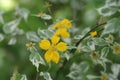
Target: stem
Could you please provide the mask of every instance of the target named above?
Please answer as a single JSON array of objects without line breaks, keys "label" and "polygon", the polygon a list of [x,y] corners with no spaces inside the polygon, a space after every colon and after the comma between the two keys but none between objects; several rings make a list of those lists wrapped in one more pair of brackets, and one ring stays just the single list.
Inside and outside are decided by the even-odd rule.
[{"label": "stem", "polygon": [[39,73],[37,72],[36,76],[36,80],[39,80]]},{"label": "stem", "polygon": [[[90,33],[91,32],[93,31],[100,26],[104,25],[105,24],[107,23],[105,22],[100,24],[94,26],[96,27],[94,27],[88,32],[87,32],[85,36],[82,37],[84,38],[79,39],[79,40],[75,45],[77,48],[81,41],[82,42]],[[71,52],[71,53],[75,52],[76,49],[72,49]]]},{"label": "stem", "polygon": [[[95,25],[95,27],[94,27],[88,32],[87,32],[85,36],[82,37],[84,38],[79,39],[79,40],[75,45],[77,48],[81,41],[82,42],[90,33],[91,32],[95,30],[95,29],[101,26],[106,24],[106,22],[103,23]],[[64,69],[65,65],[68,61],[65,59],[62,66],[60,67],[56,73],[55,78],[54,80],[58,80],[58,78],[60,71]],[[75,49],[73,49],[69,52],[72,53],[73,53],[77,50]]]}]

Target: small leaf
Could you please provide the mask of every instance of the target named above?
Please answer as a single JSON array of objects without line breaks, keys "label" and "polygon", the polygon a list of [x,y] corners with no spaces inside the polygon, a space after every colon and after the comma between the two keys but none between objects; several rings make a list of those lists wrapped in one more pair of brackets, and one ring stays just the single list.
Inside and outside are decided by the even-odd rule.
[{"label": "small leaf", "polygon": [[8,45],[15,45],[17,41],[15,37],[14,37],[10,39],[8,43]]},{"label": "small leaf", "polygon": [[78,47],[74,46],[67,46],[67,49],[76,49]]},{"label": "small leaf", "polygon": [[50,73],[46,72],[42,72],[41,71],[40,76],[43,76],[45,80],[52,80],[51,75],[50,77]]},{"label": "small leaf", "polygon": [[32,63],[37,69],[37,71],[39,71],[38,68],[39,68],[39,64],[41,64],[45,65],[45,63],[43,59],[39,54],[40,53],[35,52],[37,53],[31,53],[29,57],[29,59]]},{"label": "small leaf", "polygon": [[97,63],[101,65],[104,69],[105,72],[106,70],[106,65],[104,61],[102,60],[97,60]]},{"label": "small leaf", "polygon": [[103,46],[107,45],[106,41],[104,39],[100,38],[93,38],[94,43],[99,46]]},{"label": "small leaf", "polygon": [[108,6],[119,6],[117,4],[117,0],[106,0],[105,5]]},{"label": "small leaf", "polygon": [[53,32],[50,30],[44,30],[38,29],[38,34],[40,37],[41,38],[51,38],[53,36]]},{"label": "small leaf", "polygon": [[87,52],[91,52],[92,51],[90,47],[88,46],[82,46],[81,49],[82,51]]},{"label": "small leaf", "polygon": [[93,52],[95,49],[95,43],[92,41],[88,41],[87,44],[90,48]]},{"label": "small leaf", "polygon": [[108,76],[108,80],[118,80],[118,78],[112,74],[110,73]]},{"label": "small leaf", "polygon": [[17,70],[14,70],[14,71],[11,78],[9,79],[12,80],[20,80],[21,79],[21,75],[19,74]]},{"label": "small leaf", "polygon": [[19,8],[17,5],[16,10],[16,15],[18,15],[26,21],[27,21],[27,19],[29,15],[29,13],[30,13],[28,9],[24,8]]},{"label": "small leaf", "polygon": [[61,58],[66,58],[68,61],[71,57],[70,53],[69,55],[68,52],[65,53],[61,55],[63,57]]},{"label": "small leaf", "polygon": [[37,15],[32,14],[34,15],[33,16],[39,17],[45,20],[49,20],[53,18],[49,15],[45,13],[41,13]]},{"label": "small leaf", "polygon": [[6,23],[3,27],[3,29],[4,33],[9,34],[15,31],[19,24],[20,20],[21,19],[19,19]]},{"label": "small leaf", "polygon": [[98,11],[101,15],[106,16],[110,16],[114,14],[118,11],[119,11],[119,9],[120,3],[119,5],[120,1],[118,0],[106,0],[105,5],[102,7],[98,9]]},{"label": "small leaf", "polygon": [[0,33],[0,42],[4,40],[4,35]]},{"label": "small leaf", "polygon": [[48,20],[52,19],[52,17],[50,15],[46,14],[40,17],[43,19]]},{"label": "small leaf", "polygon": [[16,31],[17,34],[19,35],[23,35],[24,33],[23,29],[21,29],[17,28]]},{"label": "small leaf", "polygon": [[73,71],[71,72],[66,76],[72,79],[73,80],[82,80],[83,78],[83,74],[82,74],[78,71]]},{"label": "small leaf", "polygon": [[87,75],[88,80],[92,80],[98,78],[99,78],[99,76],[89,75]]},{"label": "small leaf", "polygon": [[120,29],[120,18],[114,18],[110,20],[109,20],[105,26],[104,25],[104,30],[102,34],[114,33],[119,31]]},{"label": "small leaf", "polygon": [[35,32],[27,32],[26,35],[27,39],[34,42],[39,42],[40,40],[40,39]]},{"label": "small leaf", "polygon": [[73,38],[76,40],[78,40],[84,37],[82,36],[84,35],[75,35]]},{"label": "small leaf", "polygon": [[99,14],[103,15],[104,16],[110,16],[114,14],[118,11],[118,9],[114,7],[104,6],[98,9]]},{"label": "small leaf", "polygon": [[88,71],[89,67],[88,63],[86,62],[82,62],[79,64],[73,63],[71,67],[70,68],[70,73],[66,76],[74,80],[82,80],[80,79],[84,80],[85,73]]},{"label": "small leaf", "polygon": [[85,35],[86,34],[90,31],[90,27],[86,27],[88,28],[83,29],[81,33],[81,35]]},{"label": "small leaf", "polygon": [[101,52],[101,57],[106,57],[109,52],[109,48],[108,47],[104,47]]},{"label": "small leaf", "polygon": [[114,76],[118,77],[120,70],[120,65],[118,64],[113,64],[111,67],[111,69],[113,73]]},{"label": "small leaf", "polygon": [[27,79],[26,75],[21,75],[21,79],[19,80],[27,80]]}]

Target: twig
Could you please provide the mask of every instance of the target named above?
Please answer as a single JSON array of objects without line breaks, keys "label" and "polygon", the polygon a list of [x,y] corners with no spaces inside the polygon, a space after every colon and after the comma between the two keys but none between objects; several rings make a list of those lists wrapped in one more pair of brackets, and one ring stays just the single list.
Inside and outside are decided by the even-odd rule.
[{"label": "twig", "polygon": [[[107,23],[105,22],[100,24],[95,25],[95,27],[94,27],[88,32],[87,32],[85,36],[78,41],[75,45],[77,48],[80,43],[81,42],[90,34],[90,32],[94,31],[94,30],[100,26],[105,25]],[[64,69],[65,65],[68,61],[65,59],[62,66],[60,67],[56,73],[54,80],[58,80],[58,78],[60,71]],[[69,52],[72,53],[73,53],[77,50],[75,49],[73,49]]]},{"label": "twig", "polygon": [[[80,41],[81,43],[83,39],[84,40],[90,33],[91,32],[93,31],[100,26],[104,25],[105,24],[107,23],[105,22],[97,25],[94,26],[96,27],[94,27],[88,32],[87,32],[85,36],[78,41],[75,45],[77,48],[78,46],[80,43]],[[71,51],[72,52],[70,53],[75,52],[76,49],[72,49]]]}]

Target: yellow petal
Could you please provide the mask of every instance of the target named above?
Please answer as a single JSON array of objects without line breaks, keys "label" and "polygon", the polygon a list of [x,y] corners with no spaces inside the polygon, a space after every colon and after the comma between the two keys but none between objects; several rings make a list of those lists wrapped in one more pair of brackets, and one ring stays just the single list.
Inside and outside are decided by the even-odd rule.
[{"label": "yellow petal", "polygon": [[60,51],[65,51],[67,48],[67,44],[63,42],[61,42],[56,45],[56,49]]},{"label": "yellow petal", "polygon": [[71,28],[72,27],[72,23],[67,19],[64,19],[60,22],[67,28]]},{"label": "yellow petal", "polygon": [[62,26],[61,22],[58,22],[51,27],[53,28],[57,28],[62,27]]},{"label": "yellow petal", "polygon": [[66,31],[60,34],[62,36],[60,37],[66,38],[70,37],[70,36],[69,32]]},{"label": "yellow petal", "polygon": [[39,41],[39,47],[45,50],[48,50],[46,49],[50,48],[50,44],[49,40],[45,39],[43,41],[42,39],[40,43]]},{"label": "yellow petal", "polygon": [[97,31],[93,31],[95,32],[91,32],[90,35],[92,37],[93,37],[97,36]]},{"label": "yellow petal", "polygon": [[67,33],[67,29],[63,28],[62,28],[58,30],[59,35],[61,35],[61,37],[66,38],[68,38],[70,35],[68,31]]},{"label": "yellow petal", "polygon": [[57,31],[53,34],[56,36],[59,36],[60,32],[59,28],[58,30],[55,30]]},{"label": "yellow petal", "polygon": [[59,42],[60,38],[61,37],[59,37],[55,35],[54,35],[51,40],[53,45],[54,44],[55,44]]},{"label": "yellow petal", "polygon": [[58,54],[56,51],[54,51],[52,57],[52,61],[56,63],[57,64],[59,62],[60,58],[59,52]]},{"label": "yellow petal", "polygon": [[52,59],[53,54],[52,51],[48,50],[45,54],[44,57],[47,62],[50,62]]}]

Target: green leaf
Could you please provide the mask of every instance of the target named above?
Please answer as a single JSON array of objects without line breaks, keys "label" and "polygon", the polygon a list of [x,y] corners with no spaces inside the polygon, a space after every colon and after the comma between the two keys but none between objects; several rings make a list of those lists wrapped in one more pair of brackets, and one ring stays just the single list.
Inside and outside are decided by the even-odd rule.
[{"label": "green leaf", "polygon": [[109,52],[109,47],[104,47],[101,51],[101,57],[106,57]]},{"label": "green leaf", "polygon": [[118,0],[106,0],[105,5],[108,6],[119,6],[119,4],[117,4],[117,1],[120,1]]},{"label": "green leaf", "polygon": [[110,20],[109,20],[105,26],[104,25],[104,30],[102,34],[114,33],[119,31],[120,29],[120,18],[114,18]]},{"label": "green leaf", "polygon": [[40,17],[45,20],[49,20],[53,18],[49,15],[47,14],[45,14],[42,16]]},{"label": "green leaf", "polygon": [[48,29],[49,30],[44,30],[38,29],[38,34],[40,37],[41,38],[51,38],[53,35],[53,31]]},{"label": "green leaf", "polygon": [[99,76],[91,75],[87,75],[88,80],[93,80],[97,78],[99,78]]},{"label": "green leaf", "polygon": [[81,49],[82,51],[87,52],[91,52],[92,51],[90,47],[88,46],[82,46]]},{"label": "green leaf", "polygon": [[94,43],[99,46],[103,46],[107,45],[106,41],[104,39],[100,38],[93,38]]},{"label": "green leaf", "polygon": [[45,20],[49,20],[52,19],[52,16],[48,14],[44,13],[40,13],[40,14],[35,15],[37,14],[33,14],[33,16],[39,17]]},{"label": "green leaf", "polygon": [[27,79],[26,75],[21,75],[21,79],[19,80],[27,80]]},{"label": "green leaf", "polygon": [[45,80],[52,80],[52,79],[49,72],[42,72],[41,71],[40,76],[43,76]]},{"label": "green leaf", "polygon": [[29,15],[29,13],[30,13],[28,9],[24,8],[22,8],[16,7],[16,15],[18,15],[26,21],[27,21],[27,19]]},{"label": "green leaf", "polygon": [[0,42],[4,40],[4,35],[0,33]]},{"label": "green leaf", "polygon": [[89,68],[89,64],[86,62],[82,62],[79,64],[73,63],[70,69],[70,73],[66,76],[74,80],[84,80],[85,74],[88,70]]},{"label": "green leaf", "polygon": [[24,30],[22,29],[17,28],[15,32],[17,35],[23,35],[24,34]]},{"label": "green leaf", "polygon": [[74,46],[67,46],[67,49],[76,49],[78,47]]},{"label": "green leaf", "polygon": [[113,73],[114,76],[118,77],[120,70],[120,65],[118,64],[113,64],[111,67],[111,69]]},{"label": "green leaf", "polygon": [[3,26],[3,29],[4,33],[9,34],[14,32],[18,26],[20,22],[20,19],[16,19],[16,20],[11,21],[7,23]]},{"label": "green leaf", "polygon": [[20,80],[21,79],[21,75],[18,73],[17,72],[15,80]]},{"label": "green leaf", "polygon": [[104,16],[110,16],[116,13],[118,9],[119,8],[114,7],[104,6],[98,9],[99,14],[103,15]]},{"label": "green leaf", "polygon": [[21,76],[20,73],[19,73],[15,71],[14,72],[10,80],[21,80]]},{"label": "green leaf", "polygon": [[66,52],[60,55],[62,56],[60,57],[65,58],[69,61],[69,59],[70,59],[72,55],[70,54],[68,53],[70,52]]},{"label": "green leaf", "polygon": [[95,50],[95,43],[92,41],[88,41],[87,44],[90,48],[92,52],[93,51]]},{"label": "green leaf", "polygon": [[26,35],[27,39],[34,42],[39,42],[40,40],[40,39],[37,35],[36,33],[31,31],[32,32],[27,32]]},{"label": "green leaf", "polygon": [[85,35],[86,34],[90,31],[90,27],[86,27],[88,28],[83,29],[81,33],[81,35]]},{"label": "green leaf", "polygon": [[10,39],[8,43],[8,45],[15,45],[17,41],[18,40],[14,37]]},{"label": "green leaf", "polygon": [[106,0],[105,5],[102,7],[98,9],[98,11],[101,15],[106,16],[110,16],[114,14],[118,11],[119,11],[120,1],[120,0]]},{"label": "green leaf", "polygon": [[37,69],[37,71],[39,71],[38,68],[39,68],[39,64],[41,64],[45,65],[45,63],[43,59],[39,54],[40,53],[35,52],[37,53],[31,53],[29,57],[29,59],[32,63]]}]

